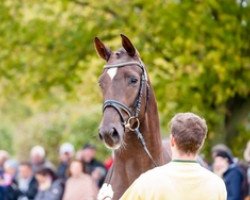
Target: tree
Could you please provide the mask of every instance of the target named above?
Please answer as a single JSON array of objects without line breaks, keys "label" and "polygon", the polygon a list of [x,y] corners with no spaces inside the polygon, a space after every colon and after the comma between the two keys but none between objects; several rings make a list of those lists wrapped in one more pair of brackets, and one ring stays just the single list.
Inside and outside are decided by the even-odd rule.
[{"label": "tree", "polygon": [[[1,94],[0,103],[0,108],[5,118],[13,119],[13,126],[41,112],[55,110],[68,104],[73,105],[82,103],[91,107],[100,106],[101,101],[100,92],[97,85],[97,80],[102,70],[103,61],[96,56],[92,43],[94,36],[98,35],[112,48],[120,48],[120,42],[119,34],[124,33],[130,37],[139,51],[148,69],[156,94],[159,106],[162,130],[166,134],[169,119],[177,112],[192,111],[205,117],[209,126],[207,153],[211,145],[220,142],[225,142],[232,147],[237,156],[241,154],[245,144],[250,138],[249,126],[250,122],[250,89],[249,85],[250,77],[250,25],[250,10],[249,1],[222,0],[192,1],[137,0],[133,1],[102,1],[64,0],[58,1],[42,0],[25,2],[19,1],[0,1],[0,90]],[[19,116],[15,115],[16,110],[21,110]],[[12,105],[19,105],[15,111]]]}]

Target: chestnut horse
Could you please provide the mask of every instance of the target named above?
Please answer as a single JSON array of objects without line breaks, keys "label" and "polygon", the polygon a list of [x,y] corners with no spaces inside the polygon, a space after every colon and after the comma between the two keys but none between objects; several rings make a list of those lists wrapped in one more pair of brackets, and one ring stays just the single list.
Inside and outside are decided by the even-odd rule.
[{"label": "chestnut horse", "polygon": [[139,175],[157,165],[161,165],[167,162],[166,158],[170,159],[169,155],[164,157],[160,132],[159,120],[156,100],[146,69],[141,60],[139,54],[129,39],[125,36],[121,34],[122,42],[122,48],[117,51],[113,52],[108,48],[96,37],[94,41],[96,50],[100,57],[107,61],[102,74],[99,80],[99,84],[101,88],[104,100],[103,112],[103,116],[99,131],[99,136],[108,148],[112,149],[114,153],[114,160],[112,170],[109,174],[108,184],[111,184],[114,193],[113,199],[116,200],[120,198],[125,191]]}]

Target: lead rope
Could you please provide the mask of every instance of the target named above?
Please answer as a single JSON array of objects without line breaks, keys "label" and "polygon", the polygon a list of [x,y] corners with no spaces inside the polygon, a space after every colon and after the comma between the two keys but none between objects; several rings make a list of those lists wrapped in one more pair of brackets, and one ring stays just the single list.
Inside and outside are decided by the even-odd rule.
[{"label": "lead rope", "polygon": [[[105,184],[106,183],[109,185],[111,180],[111,178],[113,174],[113,163],[109,171],[105,180]],[[108,177],[108,175],[109,175],[109,176]],[[108,181],[106,181],[106,180],[107,180]]]},{"label": "lead rope", "polygon": [[139,132],[139,128],[138,128],[134,130],[137,136],[137,137],[141,143],[145,152],[148,156],[154,165],[154,167],[158,167],[159,166],[155,161],[149,151],[147,147],[144,139],[140,131]]}]

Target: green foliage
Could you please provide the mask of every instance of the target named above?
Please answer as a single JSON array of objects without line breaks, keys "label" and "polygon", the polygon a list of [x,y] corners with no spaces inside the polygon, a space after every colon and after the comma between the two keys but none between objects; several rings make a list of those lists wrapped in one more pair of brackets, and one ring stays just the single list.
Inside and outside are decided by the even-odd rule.
[{"label": "green foliage", "polygon": [[4,149],[11,153],[13,152],[12,143],[13,145],[12,131],[11,127],[7,125],[9,123],[4,124],[0,125],[0,145],[1,149]]},{"label": "green foliage", "polygon": [[[60,110],[53,110],[50,112],[44,113],[40,113],[29,118],[24,121],[20,124],[18,126],[14,133],[15,138],[16,139],[12,141],[15,147],[15,152],[17,152],[17,157],[24,160],[29,158],[29,151],[33,146],[42,144],[45,148],[48,154],[49,158],[55,162],[58,160],[58,152],[60,145],[64,142],[69,142],[73,144],[77,150],[82,148],[83,144],[88,143],[97,144],[97,130],[100,117],[99,109],[89,109],[87,113],[85,112],[86,108],[81,108],[73,106]],[[107,153],[103,146],[97,145],[98,150],[100,150],[99,156],[104,158]]]},{"label": "green foliage", "polygon": [[[21,152],[37,142],[44,144],[50,152],[55,152],[60,142],[68,140],[80,147],[83,142],[91,140],[96,143],[97,128],[100,117],[88,109],[84,110],[74,120],[64,116],[63,112],[58,109],[75,111],[73,107],[84,104],[86,108],[95,108],[101,101],[97,80],[101,72],[104,62],[96,56],[92,43],[93,38],[97,35],[113,48],[120,48],[120,42],[119,34],[124,33],[130,37],[141,54],[143,60],[147,66],[156,94],[160,112],[161,125],[164,135],[168,132],[167,126],[170,119],[176,112],[193,111],[205,117],[209,126],[208,142],[204,151],[209,155],[209,150],[212,145],[219,142],[225,142],[232,147],[237,156],[241,156],[242,152],[238,147],[242,147],[250,137],[243,118],[236,120],[240,128],[235,128],[236,132],[232,136],[228,137],[230,131],[227,127],[238,105],[249,100],[250,96],[250,35],[250,10],[249,1],[224,0],[220,1],[210,0],[206,1],[148,0],[123,1],[69,0],[54,1],[50,0],[26,1],[14,1],[9,0],[0,2],[0,75],[0,116],[9,120],[18,131],[21,123],[24,127],[25,132],[20,132],[23,143],[17,144],[16,153]],[[49,119],[42,126],[37,120],[40,117]],[[29,145],[25,146],[25,141],[29,141]]]},{"label": "green foliage", "polygon": [[[249,141],[250,135],[250,115],[249,111],[248,113],[246,112],[247,113],[245,117],[241,120],[237,122],[234,126],[235,129],[233,129],[233,137],[228,140],[228,144],[232,147],[232,151],[237,155],[243,155],[243,153],[246,147],[246,141]],[[237,144],[241,144],[242,145],[237,145]],[[244,112],[240,112],[243,113],[245,113]]]}]

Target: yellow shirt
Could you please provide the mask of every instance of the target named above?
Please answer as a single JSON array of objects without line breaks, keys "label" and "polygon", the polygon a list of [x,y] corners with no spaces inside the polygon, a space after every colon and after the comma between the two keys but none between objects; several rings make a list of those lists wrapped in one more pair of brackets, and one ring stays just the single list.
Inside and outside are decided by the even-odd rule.
[{"label": "yellow shirt", "polygon": [[128,189],[120,199],[121,200],[226,200],[227,193],[225,185],[222,179],[208,170],[204,168],[197,163],[191,162],[177,162],[173,161],[165,165],[152,169],[143,174],[137,179],[134,182]]}]

